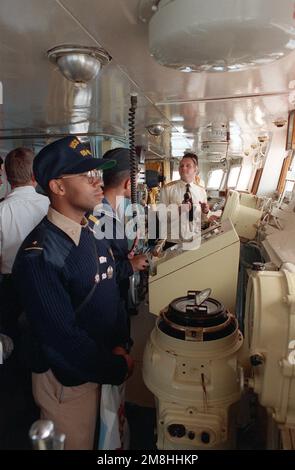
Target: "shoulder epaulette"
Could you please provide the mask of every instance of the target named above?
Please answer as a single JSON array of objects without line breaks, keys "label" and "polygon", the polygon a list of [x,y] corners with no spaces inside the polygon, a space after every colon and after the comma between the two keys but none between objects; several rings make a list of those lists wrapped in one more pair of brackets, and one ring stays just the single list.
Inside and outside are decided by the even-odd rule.
[{"label": "shoulder epaulette", "polygon": [[98,218],[96,217],[92,214],[91,213],[88,217],[88,220],[92,221],[93,223],[98,224],[99,222]]},{"label": "shoulder epaulette", "polygon": [[195,185],[200,188],[205,189],[205,187],[198,183],[199,182],[193,181],[192,184]]},{"label": "shoulder epaulette", "polygon": [[95,227],[99,225],[100,224],[100,220],[98,219],[102,216],[101,215],[97,217],[92,214],[91,214],[87,216],[88,224],[88,229],[89,227],[90,231],[95,232]]},{"label": "shoulder epaulette", "polygon": [[43,249],[44,237],[44,230],[43,221],[41,221],[38,225],[25,240],[22,245],[21,247],[21,251],[42,251]]},{"label": "shoulder epaulette", "polygon": [[36,240],[32,241],[29,245],[30,246],[25,247],[24,250],[24,251],[39,250],[43,250],[43,247],[39,244],[38,240]]},{"label": "shoulder epaulette", "polygon": [[99,225],[100,223],[99,218],[95,216],[92,214],[91,213],[88,217],[88,221],[92,223],[90,224]]},{"label": "shoulder epaulette", "polygon": [[180,181],[178,180],[176,181],[172,181],[166,184],[165,187],[170,187],[174,185]]},{"label": "shoulder epaulette", "polygon": [[199,176],[196,176],[194,183],[199,187],[200,187],[204,189],[205,189],[205,188],[204,184],[201,184],[201,180]]},{"label": "shoulder epaulette", "polygon": [[41,251],[43,250],[42,246],[34,245],[34,241],[31,246],[29,246],[26,248],[24,248],[24,251],[41,250]]}]

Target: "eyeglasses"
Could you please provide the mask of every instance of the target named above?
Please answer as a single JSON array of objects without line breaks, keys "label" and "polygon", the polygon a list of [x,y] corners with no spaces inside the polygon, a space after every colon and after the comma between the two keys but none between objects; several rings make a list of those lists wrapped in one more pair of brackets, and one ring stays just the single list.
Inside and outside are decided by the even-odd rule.
[{"label": "eyeglasses", "polygon": [[92,185],[95,182],[103,179],[103,170],[98,169],[94,169],[87,172],[73,175],[65,175],[60,177],[60,179],[65,179],[72,178],[80,176],[84,176],[87,177],[88,181],[88,183]]}]

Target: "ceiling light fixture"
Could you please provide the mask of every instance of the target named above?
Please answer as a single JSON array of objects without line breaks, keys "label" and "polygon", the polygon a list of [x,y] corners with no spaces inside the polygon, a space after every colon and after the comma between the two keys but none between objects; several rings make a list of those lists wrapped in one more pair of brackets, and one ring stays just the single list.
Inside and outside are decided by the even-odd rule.
[{"label": "ceiling light fixture", "polygon": [[57,46],[47,51],[47,54],[50,61],[57,65],[63,76],[69,80],[76,83],[87,83],[97,77],[98,74],[102,66],[108,64],[111,60],[111,56],[103,49],[94,47],[70,45],[60,45],[62,46]]},{"label": "ceiling light fixture", "polygon": [[165,130],[166,126],[158,123],[159,124],[153,124],[146,127],[150,135],[155,136],[161,136]]},{"label": "ceiling light fixture", "polygon": [[264,143],[265,142],[269,140],[267,139],[269,139],[267,135],[260,135],[259,137],[258,135],[258,140],[260,143]]},{"label": "ceiling light fixture", "polygon": [[281,118],[279,118],[275,120],[274,119],[273,123],[276,127],[280,128],[285,127],[283,126],[287,123],[287,119]]},{"label": "ceiling light fixture", "polygon": [[220,73],[230,71],[244,70],[250,67],[268,64],[288,54],[295,49],[294,4],[293,0],[286,0],[280,3],[275,0],[253,0],[246,2],[242,0],[185,0],[185,9],[183,0],[141,0],[141,19],[149,23],[149,43],[150,51],[155,60],[162,65],[185,72],[205,72]]}]

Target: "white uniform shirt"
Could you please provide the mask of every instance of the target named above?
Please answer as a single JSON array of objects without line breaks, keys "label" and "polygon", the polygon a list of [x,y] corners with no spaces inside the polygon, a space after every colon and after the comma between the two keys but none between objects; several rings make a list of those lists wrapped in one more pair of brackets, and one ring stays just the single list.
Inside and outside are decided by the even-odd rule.
[{"label": "white uniform shirt", "polygon": [[[180,205],[183,201],[187,183],[181,180],[177,180],[170,183],[163,187],[160,194],[160,203],[164,204],[168,206],[172,204]],[[168,217],[168,221],[167,240],[176,243],[188,238],[185,234],[195,232],[195,227],[193,228],[191,222],[187,228],[182,225],[181,229],[176,229],[179,224],[179,218],[177,221],[175,217]],[[190,191],[193,203],[195,206],[195,216],[199,218],[201,223],[201,207],[199,203],[207,203],[207,197],[205,189],[194,182],[190,182]],[[173,237],[173,233],[177,233],[177,230],[181,230],[180,236],[179,238]],[[200,224],[196,226],[201,230]]]},{"label": "white uniform shirt", "polygon": [[20,246],[26,237],[48,212],[49,200],[46,196],[41,195],[36,192],[33,186],[25,186],[16,188],[7,196],[5,200],[0,203],[0,271],[3,275],[11,273],[15,257]]}]

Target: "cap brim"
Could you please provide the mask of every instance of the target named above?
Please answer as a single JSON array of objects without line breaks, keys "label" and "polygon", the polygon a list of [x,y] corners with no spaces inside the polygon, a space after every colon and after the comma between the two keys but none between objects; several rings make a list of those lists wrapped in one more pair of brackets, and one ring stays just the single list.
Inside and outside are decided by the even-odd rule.
[{"label": "cap brim", "polygon": [[62,173],[65,175],[66,174],[77,174],[96,169],[101,169],[103,170],[112,168],[116,165],[116,161],[114,160],[106,160],[95,158],[89,157],[91,158],[86,158],[81,162],[80,162],[72,167],[67,167],[66,172]]}]

